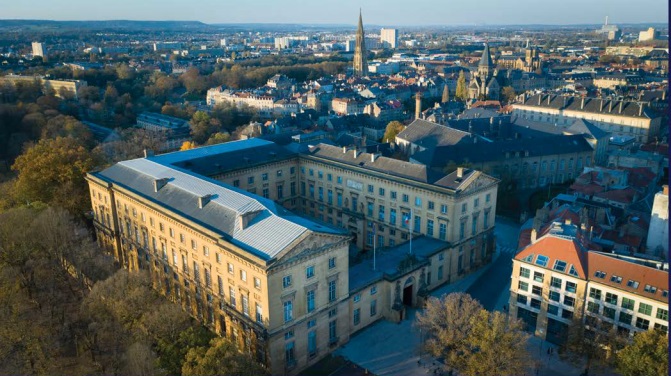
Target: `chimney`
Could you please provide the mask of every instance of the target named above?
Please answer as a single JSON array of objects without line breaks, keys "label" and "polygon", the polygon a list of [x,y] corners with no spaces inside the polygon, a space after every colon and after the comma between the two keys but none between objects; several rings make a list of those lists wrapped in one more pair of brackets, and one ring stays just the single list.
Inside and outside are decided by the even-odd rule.
[{"label": "chimney", "polygon": [[371,158],[371,162],[375,162],[376,159],[378,155],[376,153],[372,153],[370,154]]},{"label": "chimney", "polygon": [[539,94],[538,99],[538,104],[540,107],[542,99],[542,94]]},{"label": "chimney", "polygon": [[547,100],[547,104],[549,105],[551,100],[550,95],[548,95]]},{"label": "chimney", "polygon": [[666,90],[663,90],[662,93],[662,100],[665,101],[666,99],[665,100],[666,94]]},{"label": "chimney", "polygon": [[580,108],[581,110],[584,109],[585,99],[585,97],[582,97],[581,100],[581,104]]},{"label": "chimney", "polygon": [[464,168],[465,167],[458,167],[457,170],[457,178],[463,178]]},{"label": "chimney", "polygon": [[531,244],[535,243],[537,239],[538,233],[536,228],[532,228],[530,236]]},{"label": "chimney", "polygon": [[565,225],[570,225],[572,224],[572,220],[570,218],[566,218],[568,219],[565,219]]},{"label": "chimney", "polygon": [[639,112],[638,116],[640,117],[641,115],[642,117],[643,109],[644,106],[642,102],[640,103],[639,104]]},{"label": "chimney", "polygon": [[150,149],[145,149],[143,150],[144,154],[144,158],[153,157],[154,155],[154,151]]},{"label": "chimney", "polygon": [[154,192],[157,192],[166,185],[169,179],[167,178],[163,178],[159,179],[155,179],[153,182]]},{"label": "chimney", "polygon": [[619,113],[622,113],[623,105],[623,101],[620,101],[619,108]]},{"label": "chimney", "polygon": [[416,102],[415,117],[416,119],[420,119],[421,115],[421,93],[419,90],[416,95]]},{"label": "chimney", "polygon": [[667,195],[668,197],[668,187],[669,189],[668,185],[663,185],[662,189],[663,187],[662,193],[663,195]]},{"label": "chimney", "polygon": [[346,154],[347,152],[347,147],[345,146],[343,146],[342,150],[343,148],[343,154]]},{"label": "chimney", "polygon": [[354,149],[354,152],[353,157],[356,159],[358,156],[358,150],[356,149]]},{"label": "chimney", "polygon": [[609,101],[608,111],[609,113],[612,112],[612,106],[613,100],[612,99],[610,100]]},{"label": "chimney", "polygon": [[603,108],[603,99],[600,99],[599,113],[600,112],[602,112]]},{"label": "chimney", "polygon": [[202,209],[210,200],[212,196],[212,195],[207,194],[209,195],[202,196],[198,198],[198,205],[199,209]]}]

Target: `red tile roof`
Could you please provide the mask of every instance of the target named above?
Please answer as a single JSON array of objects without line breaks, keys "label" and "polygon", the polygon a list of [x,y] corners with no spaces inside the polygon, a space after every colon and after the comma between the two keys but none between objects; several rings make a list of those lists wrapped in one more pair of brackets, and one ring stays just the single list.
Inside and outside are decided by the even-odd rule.
[{"label": "red tile roof", "polygon": [[[660,270],[655,268],[642,265],[595,252],[588,252],[587,258],[588,272],[589,280],[642,296],[664,302],[668,302],[668,298],[662,297],[662,290],[668,290],[668,271]],[[645,291],[645,284],[656,287],[657,291],[653,293]],[[594,277],[594,273],[598,270],[607,274],[603,279]],[[629,279],[639,283],[637,288],[626,286]],[[610,278],[614,275],[622,278],[621,283],[612,282]]]},{"label": "red tile roof", "polygon": [[551,270],[554,266],[555,260],[560,260],[564,261],[568,264],[564,273],[568,275],[571,264],[575,267],[579,278],[586,279],[586,272],[587,274],[585,252],[580,247],[575,239],[567,239],[549,235],[543,237],[536,242],[530,245],[518,253],[515,257],[516,260],[521,261],[528,256],[534,255],[532,262],[535,266],[536,256],[540,254],[549,258],[546,268]]}]

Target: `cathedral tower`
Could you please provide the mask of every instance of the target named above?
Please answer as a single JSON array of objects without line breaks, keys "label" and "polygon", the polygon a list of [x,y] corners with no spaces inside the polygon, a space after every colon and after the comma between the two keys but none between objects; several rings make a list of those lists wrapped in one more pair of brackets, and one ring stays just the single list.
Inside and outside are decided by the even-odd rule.
[{"label": "cathedral tower", "polygon": [[356,36],[355,51],[354,56],[353,67],[355,75],[366,76],[368,72],[365,45],[365,40],[362,19],[361,10],[360,12],[357,31]]}]

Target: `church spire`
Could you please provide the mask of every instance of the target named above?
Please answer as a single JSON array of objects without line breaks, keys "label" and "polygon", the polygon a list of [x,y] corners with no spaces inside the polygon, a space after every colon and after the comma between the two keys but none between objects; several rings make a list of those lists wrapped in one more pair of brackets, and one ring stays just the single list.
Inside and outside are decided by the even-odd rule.
[{"label": "church spire", "polygon": [[449,89],[447,85],[448,84],[444,84],[444,89],[442,94],[441,103],[445,103],[449,102]]},{"label": "church spire", "polygon": [[357,75],[364,76],[368,74],[367,67],[366,55],[365,46],[365,38],[363,26],[361,8],[359,18],[355,44],[355,51],[353,65],[354,73]]}]

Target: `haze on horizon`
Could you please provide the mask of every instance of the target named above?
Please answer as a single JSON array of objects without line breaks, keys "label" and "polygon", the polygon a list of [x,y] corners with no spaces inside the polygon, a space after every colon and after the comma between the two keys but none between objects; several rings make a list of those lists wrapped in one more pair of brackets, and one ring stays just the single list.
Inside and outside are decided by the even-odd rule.
[{"label": "haze on horizon", "polygon": [[480,0],[476,3],[450,0],[417,0],[413,1],[357,0],[322,1],[286,0],[227,1],[201,0],[191,3],[173,0],[120,0],[103,2],[88,0],[5,0],[0,15],[0,19],[85,20],[136,20],[157,21],[166,20],[199,21],[210,24],[219,23],[274,23],[297,24],[336,24],[353,25],[357,22],[358,10],[362,8],[364,24],[396,26],[441,25],[513,25],[536,24],[560,25],[581,24],[601,24],[608,15],[610,24],[643,23],[667,23],[668,0],[568,0],[543,4],[537,0]]}]

